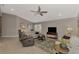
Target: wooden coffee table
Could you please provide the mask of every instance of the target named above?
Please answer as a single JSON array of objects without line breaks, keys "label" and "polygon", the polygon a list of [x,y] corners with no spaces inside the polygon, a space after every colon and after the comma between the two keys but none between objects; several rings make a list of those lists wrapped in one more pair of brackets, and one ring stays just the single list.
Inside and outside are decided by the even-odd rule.
[{"label": "wooden coffee table", "polygon": [[60,44],[55,44],[54,48],[57,53],[60,54],[68,54],[69,50],[69,48],[62,48],[61,49]]}]

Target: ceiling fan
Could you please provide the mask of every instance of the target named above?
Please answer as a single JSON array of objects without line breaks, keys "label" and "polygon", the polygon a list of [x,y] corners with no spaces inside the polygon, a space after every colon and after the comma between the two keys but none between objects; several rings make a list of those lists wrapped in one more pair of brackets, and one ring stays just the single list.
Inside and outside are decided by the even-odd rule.
[{"label": "ceiling fan", "polygon": [[31,12],[34,12],[42,16],[43,16],[44,13],[49,13],[46,11],[41,11],[40,5],[39,7],[38,5],[38,10],[36,11],[31,10]]}]

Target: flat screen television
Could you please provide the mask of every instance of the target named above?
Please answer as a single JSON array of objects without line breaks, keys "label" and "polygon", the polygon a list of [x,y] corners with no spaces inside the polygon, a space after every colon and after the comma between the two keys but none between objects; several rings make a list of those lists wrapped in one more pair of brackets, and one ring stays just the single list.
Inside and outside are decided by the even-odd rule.
[{"label": "flat screen television", "polygon": [[56,33],[57,30],[56,27],[48,27],[48,32],[52,32]]}]

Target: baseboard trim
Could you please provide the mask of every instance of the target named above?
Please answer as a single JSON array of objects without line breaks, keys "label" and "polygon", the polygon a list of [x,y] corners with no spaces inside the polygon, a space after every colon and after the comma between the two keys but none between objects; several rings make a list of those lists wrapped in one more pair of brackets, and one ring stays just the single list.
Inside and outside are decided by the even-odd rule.
[{"label": "baseboard trim", "polygon": [[0,36],[3,37],[20,37],[18,36]]}]

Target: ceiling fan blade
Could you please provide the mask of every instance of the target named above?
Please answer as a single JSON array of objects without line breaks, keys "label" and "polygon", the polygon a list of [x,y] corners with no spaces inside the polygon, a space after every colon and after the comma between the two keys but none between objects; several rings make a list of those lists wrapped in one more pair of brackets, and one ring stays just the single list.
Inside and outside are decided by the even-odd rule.
[{"label": "ceiling fan blade", "polygon": [[42,11],[41,10],[40,6],[38,6],[38,12]]},{"label": "ceiling fan blade", "polygon": [[41,11],[41,13],[49,13],[46,11]]},{"label": "ceiling fan blade", "polygon": [[41,16],[44,16],[42,15],[44,14],[40,13]]},{"label": "ceiling fan blade", "polygon": [[38,12],[36,11],[30,10],[32,11],[30,12]]},{"label": "ceiling fan blade", "polygon": [[39,7],[38,5],[38,10],[36,11],[31,10],[31,12],[35,12],[35,13],[40,15],[43,16],[43,13],[49,13],[46,11],[41,11],[40,5]]}]

